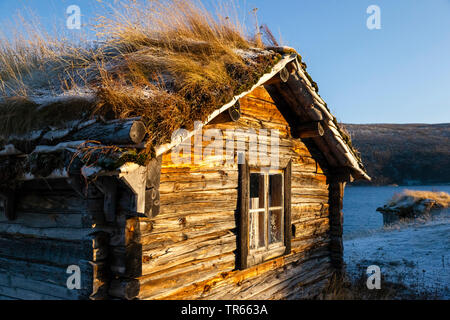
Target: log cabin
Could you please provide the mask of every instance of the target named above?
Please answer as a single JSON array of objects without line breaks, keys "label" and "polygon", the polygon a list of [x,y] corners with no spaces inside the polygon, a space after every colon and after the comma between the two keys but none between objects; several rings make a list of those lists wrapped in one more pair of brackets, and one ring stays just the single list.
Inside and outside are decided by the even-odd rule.
[{"label": "log cabin", "polygon": [[321,97],[298,54],[285,48],[267,48],[282,57],[249,88],[202,119],[197,119],[194,127],[173,132],[171,141],[154,147],[150,157],[143,160],[138,156],[152,140],[143,120],[139,117],[112,120],[96,117],[81,121],[72,121],[63,128],[47,127],[35,132],[4,137],[0,145],[0,299],[244,299],[313,299],[319,296],[333,275],[344,272],[343,249],[343,200],[345,184],[356,179],[369,179],[358,154]]}]

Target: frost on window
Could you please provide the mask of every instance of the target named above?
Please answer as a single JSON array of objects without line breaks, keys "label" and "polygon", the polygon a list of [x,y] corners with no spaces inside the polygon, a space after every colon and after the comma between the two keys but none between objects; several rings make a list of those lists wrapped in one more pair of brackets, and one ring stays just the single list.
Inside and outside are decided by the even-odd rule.
[{"label": "frost on window", "polygon": [[268,248],[270,244],[283,243],[283,175],[278,173],[274,174],[262,173],[250,173],[249,222],[249,248],[252,250],[263,248]]},{"label": "frost on window", "polygon": [[264,218],[264,212],[252,212],[254,213],[250,213],[250,232],[249,239],[250,249],[256,249],[264,247],[266,242],[265,239],[265,234],[264,229],[265,231]]},{"label": "frost on window", "polygon": [[274,211],[270,211],[269,223],[269,243],[272,244],[277,243],[282,241],[282,210],[272,210]]}]

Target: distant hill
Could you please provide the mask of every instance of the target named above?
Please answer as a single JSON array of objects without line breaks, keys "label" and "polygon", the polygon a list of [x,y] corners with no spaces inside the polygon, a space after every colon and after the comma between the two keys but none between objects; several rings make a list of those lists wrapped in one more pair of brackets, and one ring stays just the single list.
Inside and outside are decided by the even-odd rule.
[{"label": "distant hill", "polygon": [[373,183],[379,185],[392,184],[405,185],[450,183],[450,123],[433,125],[421,124],[373,124],[365,125],[343,124],[351,136],[353,144],[360,152],[364,164],[369,174],[373,179]]}]

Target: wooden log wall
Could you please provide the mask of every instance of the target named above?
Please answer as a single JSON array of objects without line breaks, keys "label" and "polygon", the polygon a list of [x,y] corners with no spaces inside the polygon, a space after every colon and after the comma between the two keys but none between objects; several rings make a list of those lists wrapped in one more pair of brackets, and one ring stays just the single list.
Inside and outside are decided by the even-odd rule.
[{"label": "wooden log wall", "polygon": [[[87,299],[133,299],[139,294],[139,282],[136,278],[142,274],[142,246],[140,242],[139,221],[135,215],[137,202],[136,195],[115,177],[98,178],[79,190],[72,189],[66,179],[26,182],[24,186],[16,191],[16,219],[10,220],[0,211],[0,299],[68,299],[72,300]],[[81,270],[81,288],[72,290],[67,289],[67,280],[70,276],[66,269],[72,265],[79,266]]]},{"label": "wooden log wall", "polygon": [[[236,122],[216,123],[203,129],[221,129],[227,144],[234,140],[246,141],[247,137],[241,135],[227,136],[224,129],[278,129],[280,134],[279,147],[281,168],[292,159],[292,232],[291,253],[244,270],[237,270],[237,254],[238,166],[236,153],[220,155],[212,154],[195,164],[174,164],[170,153],[164,155],[162,161],[160,187],[160,210],[157,216],[140,219],[140,226],[143,260],[139,299],[286,299],[311,298],[319,293],[334,271],[330,251],[330,193],[325,162],[310,141],[293,139],[288,124],[265,89],[261,87],[241,100],[241,118]],[[258,142],[270,149],[271,141],[269,137]],[[257,161],[264,166],[267,155]]]},{"label": "wooden log wall", "polygon": [[[108,248],[108,234],[100,227],[104,225],[103,202],[103,195],[94,188],[89,188],[85,198],[71,188],[65,179],[46,181],[29,181],[16,191],[15,220],[8,220],[0,208],[0,299],[29,299],[33,300],[52,299],[98,299],[106,297]],[[81,268],[81,289],[67,289],[67,281],[71,274],[66,271],[71,264]]]}]

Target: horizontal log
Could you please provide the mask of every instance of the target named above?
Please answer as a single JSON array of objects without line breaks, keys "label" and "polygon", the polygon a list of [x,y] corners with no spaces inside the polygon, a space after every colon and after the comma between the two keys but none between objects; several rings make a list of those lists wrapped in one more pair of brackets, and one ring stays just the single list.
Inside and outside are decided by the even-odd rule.
[{"label": "horizontal log", "polygon": [[0,292],[3,291],[12,295],[17,294],[14,298],[24,299],[25,297],[29,297],[33,300],[42,300],[39,298],[54,300],[60,299],[69,300],[74,300],[87,299],[89,296],[83,296],[79,290],[70,290],[66,287],[58,286],[49,283],[31,280],[23,277],[20,277],[3,273],[5,274],[0,274]]},{"label": "horizontal log", "polygon": [[[316,210],[309,210],[301,208],[296,206],[292,206],[292,224],[311,221],[323,218],[328,218],[329,216],[329,211],[327,207],[322,207],[321,203],[316,205],[320,207],[320,209]],[[313,206],[315,205],[310,205]]]},{"label": "horizontal log", "polygon": [[32,212],[24,212],[18,211],[16,220],[10,222],[5,216],[0,216],[0,223],[5,223],[16,224],[28,227],[37,228],[72,228],[76,229],[91,228],[95,224],[100,224],[104,222],[103,215],[100,214],[91,214],[93,215],[73,213],[75,214],[57,213],[48,214]]},{"label": "horizontal log", "polygon": [[296,126],[296,127],[292,129],[292,133],[293,137],[297,138],[301,138],[303,139],[307,138],[322,137],[324,134],[324,130],[320,122],[321,121],[313,121],[315,122],[303,123]]},{"label": "horizontal log", "polygon": [[[314,282],[318,273],[320,278],[321,270],[331,273],[332,268],[324,262],[330,259],[325,252],[322,250],[308,257],[301,257],[295,261],[287,262],[281,267],[270,270],[255,277],[250,277],[244,280],[239,281],[237,285],[233,283],[225,283],[225,285],[215,284],[215,288],[209,292],[205,292],[201,295],[201,299],[218,299],[225,300],[229,299],[252,300],[270,300],[275,298],[271,295],[279,294],[278,299],[286,299],[288,294],[298,291],[309,291],[305,282]],[[281,294],[284,290],[285,294]]]},{"label": "horizontal log", "polygon": [[34,291],[18,288],[16,288],[8,286],[1,286],[0,284],[0,295],[4,295],[15,299],[32,300],[63,300],[63,299],[53,295],[39,293]]},{"label": "horizontal log", "polygon": [[18,212],[59,213],[79,213],[81,214],[94,211],[103,212],[103,199],[84,199],[82,198],[74,192],[34,192],[30,193],[17,193],[17,204],[16,208]]},{"label": "horizontal log", "polygon": [[[304,251],[300,253],[294,252],[292,254],[278,258],[244,270],[238,270],[225,273],[221,273],[214,277],[204,281],[198,282],[182,288],[161,295],[153,298],[158,299],[180,300],[187,299],[221,299],[233,288],[239,292],[247,285],[254,283],[258,283],[273,272],[278,273],[282,276],[285,267],[294,262],[299,263],[315,257],[310,254],[307,258]],[[328,255],[328,248],[324,247],[324,250],[317,255]]]},{"label": "horizontal log", "polygon": [[240,101],[237,101],[235,105],[229,108],[225,111],[220,114],[209,123],[211,124],[220,123],[235,122],[239,120],[241,115],[241,106]]},{"label": "horizontal log", "polygon": [[171,291],[184,287],[196,282],[208,279],[217,275],[218,271],[224,272],[228,272],[234,269],[236,257],[233,253],[215,257],[189,262],[173,268],[166,269],[160,272],[151,274],[141,278],[141,289],[139,299],[152,299],[157,296],[166,294]]},{"label": "horizontal log", "polygon": [[[68,266],[56,266],[48,264],[42,264],[32,261],[22,260],[0,257],[0,274],[13,279],[20,279],[20,281],[14,283],[13,287],[17,287],[25,290],[31,286],[33,290],[42,294],[55,295],[60,298],[68,299],[71,293],[67,292],[67,280],[70,275],[66,272]],[[104,281],[106,276],[103,269],[102,264],[80,260],[77,264],[80,268],[81,274],[81,290],[74,290],[78,296],[77,299],[88,299],[91,293],[99,290],[95,286],[95,282]],[[15,298],[24,298],[24,296],[19,296]],[[64,294],[55,294],[58,292]],[[12,287],[9,284],[7,286]]]},{"label": "horizontal log", "polygon": [[328,188],[327,180],[327,176],[326,176],[322,174],[313,173],[301,172],[296,172],[294,171],[296,174],[292,176],[291,181],[291,185],[295,188],[307,187],[308,188],[316,187],[321,188]]},{"label": "horizontal log", "polygon": [[[141,226],[142,235],[143,237],[147,236],[152,236],[163,233],[171,233],[183,232],[184,236],[188,238],[191,238],[210,233],[236,229],[236,222],[234,217],[229,214],[225,213],[227,217],[224,219],[211,219],[212,213],[203,213],[204,216],[197,220],[192,214],[188,221],[186,218],[178,218],[174,220],[166,222],[160,220],[156,222],[153,222],[145,229],[149,231],[143,231]],[[205,215],[208,220],[205,220]],[[221,211],[217,211],[219,214]]]},{"label": "horizontal log", "polygon": [[329,218],[321,218],[314,220],[310,221],[306,221],[293,224],[295,227],[295,238],[300,238],[313,235],[322,234],[325,232],[327,232],[330,228]]},{"label": "horizontal log", "polygon": [[232,252],[236,249],[236,239],[234,235],[228,235],[228,236],[201,242],[200,243],[190,240],[189,239],[185,245],[180,245],[158,252],[154,250],[143,252],[143,258],[145,262],[142,267],[142,274],[144,275],[152,273],[191,261],[203,259],[210,257]]},{"label": "horizontal log", "polygon": [[223,177],[221,180],[209,179],[200,179],[196,181],[190,182],[179,181],[175,182],[162,182],[159,190],[161,194],[161,199],[164,198],[163,194],[168,193],[174,193],[182,191],[185,192],[193,191],[212,190],[217,190],[230,189],[237,188],[237,179],[237,175],[233,175],[236,179]]},{"label": "horizontal log", "polygon": [[40,228],[28,227],[18,224],[4,223],[0,223],[0,234],[23,236],[35,237],[45,239],[57,239],[70,241],[85,240],[92,238],[95,230],[91,228],[85,228],[81,229],[77,228]]},{"label": "horizontal log", "polygon": [[[266,276],[258,282],[254,281],[252,286],[236,294],[236,298],[240,300],[245,299],[271,300],[282,299],[296,291],[305,291],[308,289],[306,283],[311,282],[326,275],[331,275],[332,271],[331,265],[329,263],[329,257],[325,257],[308,260],[299,265],[293,264],[288,265],[284,270],[279,270],[278,271]],[[223,299],[228,299],[231,295],[226,295],[220,298]]]},{"label": "horizontal log", "polygon": [[93,254],[92,241],[80,241],[74,242],[59,240],[49,240],[30,238],[13,238],[2,236],[0,239],[0,256],[28,260],[39,261],[43,263],[50,263],[55,265],[66,266],[76,264],[80,260],[84,260],[93,261],[97,258],[105,258],[107,253],[107,248],[97,248],[106,251],[103,253],[97,252],[98,257],[94,257]]},{"label": "horizontal log", "polygon": [[144,140],[146,133],[145,125],[141,121],[131,120],[132,121],[125,120],[123,121],[116,121],[108,123],[95,123],[78,131],[72,135],[72,140],[91,140],[98,141],[104,144],[126,145],[131,144],[139,144]]},{"label": "horizontal log", "polygon": [[[176,193],[167,193],[162,195],[161,200],[161,206],[165,207],[164,212],[170,212],[172,207],[176,207],[182,205],[188,207],[197,203],[207,202],[210,201],[211,203],[225,201],[233,202],[237,201],[238,196],[237,193],[237,189],[234,188],[230,189],[215,190],[199,191],[183,191]],[[237,206],[232,204],[231,206],[232,210]],[[226,211],[228,209],[222,208]]]},{"label": "horizontal log", "polygon": [[[221,231],[214,231],[210,233],[207,232],[193,237],[188,237],[183,231],[179,231],[163,233],[151,234],[153,233],[148,233],[142,237],[141,242],[143,246],[145,251],[156,249],[160,249],[170,247],[170,246],[190,239],[199,238],[198,242],[199,241],[204,241],[217,238],[222,237],[232,232],[228,230],[223,230]],[[141,225],[141,229],[143,228]]]}]

